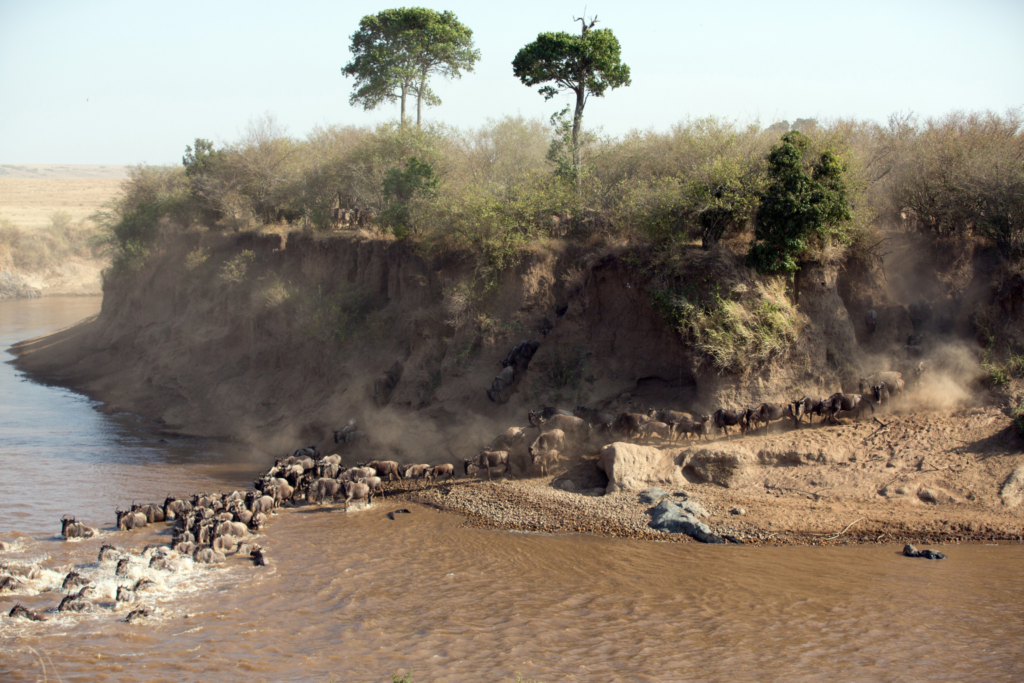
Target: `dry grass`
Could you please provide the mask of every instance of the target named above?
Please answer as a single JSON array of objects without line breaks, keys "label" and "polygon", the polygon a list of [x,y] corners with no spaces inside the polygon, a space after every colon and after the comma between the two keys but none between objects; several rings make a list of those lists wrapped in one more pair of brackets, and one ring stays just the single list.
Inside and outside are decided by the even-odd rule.
[{"label": "dry grass", "polygon": [[51,225],[51,216],[58,211],[65,212],[74,224],[85,220],[119,192],[122,180],[107,178],[19,178],[0,176],[0,216],[24,230],[32,231],[47,228]]}]

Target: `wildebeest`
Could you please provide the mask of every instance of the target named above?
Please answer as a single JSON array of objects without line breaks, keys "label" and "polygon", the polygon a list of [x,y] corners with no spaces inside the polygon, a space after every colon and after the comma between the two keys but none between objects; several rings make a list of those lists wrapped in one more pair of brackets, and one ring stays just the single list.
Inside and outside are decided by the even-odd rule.
[{"label": "wildebeest", "polygon": [[859,421],[864,405],[870,406],[873,415],[874,411],[874,405],[860,394],[846,394],[838,392],[827,399],[822,409],[824,413],[830,415],[833,419],[841,411],[856,411],[856,420]]},{"label": "wildebeest", "polygon": [[561,450],[565,444],[565,436],[564,431],[557,429],[541,433],[528,448],[528,452],[532,459],[536,460],[537,454],[552,450]]},{"label": "wildebeest", "polygon": [[164,510],[165,520],[172,520],[183,514],[187,514],[193,508],[189,501],[176,498],[168,495],[164,503]]},{"label": "wildebeest", "polygon": [[57,609],[58,612],[85,612],[94,610],[94,605],[76,594],[67,594],[62,600]]},{"label": "wildebeest", "polygon": [[20,604],[16,604],[8,614],[9,618],[22,618],[40,622],[45,621],[47,619],[34,611],[26,608]]},{"label": "wildebeest", "polygon": [[[511,477],[511,470],[509,460],[509,455],[507,451],[489,451],[483,450],[471,458],[464,460],[464,472],[466,476],[474,475],[481,469],[486,469],[489,482],[491,479],[491,468],[496,467],[503,467],[503,473],[507,476]],[[474,468],[472,473],[469,468]]]},{"label": "wildebeest", "polygon": [[224,554],[217,551],[210,547],[200,547],[194,552],[193,557],[194,562],[211,564],[225,562],[226,558]]},{"label": "wildebeest", "polygon": [[217,551],[226,554],[231,552],[235,549],[236,543],[235,537],[231,535],[219,535],[212,538],[210,546]]},{"label": "wildebeest", "polygon": [[20,590],[22,583],[19,579],[12,576],[0,576],[0,592]]},{"label": "wildebeest", "polygon": [[88,585],[92,582],[86,578],[81,576],[78,572],[71,570],[66,576],[61,586],[62,590],[68,591],[83,586]]},{"label": "wildebeest", "polygon": [[574,416],[568,411],[552,407],[543,407],[538,410],[528,412],[528,423],[532,426],[537,426],[540,419],[548,420],[556,415],[564,415],[572,417]]},{"label": "wildebeest", "polygon": [[75,517],[66,515],[61,518],[62,528],[61,534],[67,539],[72,538],[91,538],[98,532],[94,529],[89,527],[82,523],[76,521]]},{"label": "wildebeest", "polygon": [[229,521],[225,521],[216,526],[214,534],[216,536],[230,535],[239,538],[243,538],[249,535],[246,525],[238,522]]},{"label": "wildebeest", "polygon": [[450,480],[455,478],[455,472],[454,465],[450,463],[445,463],[433,467],[427,475],[427,482],[436,482],[439,478],[444,477]]},{"label": "wildebeest", "polygon": [[152,616],[153,612],[152,608],[148,607],[144,607],[137,609],[130,612],[125,619],[125,622],[130,623],[134,623],[142,619]]},{"label": "wildebeest", "polygon": [[[156,556],[150,559],[149,567],[153,569],[171,572],[177,571],[179,567],[178,563],[171,558],[159,556]],[[194,548],[186,547],[193,544],[179,544],[176,550],[183,555],[194,551]],[[139,583],[147,580],[145,579],[139,579]],[[139,589],[137,585],[135,590]]]},{"label": "wildebeest", "polygon": [[146,517],[147,523],[151,524],[159,522],[164,522],[166,519],[162,506],[159,506],[151,504],[139,504],[133,503],[131,507],[131,512],[142,512]]},{"label": "wildebeest", "polygon": [[402,479],[402,473],[398,461],[377,461],[375,460],[360,466],[373,469],[376,476],[383,478],[386,476],[389,482],[392,481],[392,477],[398,479]]},{"label": "wildebeest", "polygon": [[712,414],[711,419],[716,429],[723,432],[728,440],[730,437],[728,430],[728,426],[739,426],[741,433],[746,431],[745,411],[736,411],[720,408]]},{"label": "wildebeest", "polygon": [[308,447],[295,450],[292,455],[295,459],[308,458],[313,461],[314,461],[320,457],[320,453],[316,445],[312,445]]},{"label": "wildebeest", "polygon": [[510,427],[503,433],[495,437],[487,448],[487,450],[510,450],[525,440],[525,433],[521,427]]},{"label": "wildebeest", "polygon": [[558,429],[562,430],[566,436],[578,442],[586,439],[590,433],[590,426],[588,422],[580,418],[574,416],[560,415],[556,415],[549,418],[539,418],[535,425],[542,433]]},{"label": "wildebeest", "polygon": [[615,420],[615,415],[584,406],[576,406],[573,411],[573,415],[587,421],[592,427],[599,424],[606,424]]},{"label": "wildebeest", "polygon": [[698,440],[703,437],[708,439],[708,429],[707,425],[711,418],[706,415],[701,415],[698,420],[681,420],[671,425],[676,436],[693,434],[697,435]]},{"label": "wildebeest", "polygon": [[333,430],[334,441],[336,444],[347,440],[345,436],[356,431],[357,431],[357,424],[355,419],[351,419],[344,427],[339,430]]},{"label": "wildebeest", "polygon": [[124,531],[147,526],[148,522],[145,514],[141,512],[126,511],[118,509],[114,512],[116,513],[118,529]]},{"label": "wildebeest", "polygon": [[321,505],[325,497],[330,496],[332,501],[342,491],[342,482],[334,479],[323,478],[315,480],[310,484],[309,494],[308,498],[309,502]]},{"label": "wildebeest", "polygon": [[253,513],[250,519],[247,523],[247,526],[251,531],[256,532],[260,531],[264,527],[268,520],[267,516],[264,513],[259,512]]},{"label": "wildebeest", "polygon": [[559,450],[548,450],[538,451],[532,454],[532,462],[534,466],[539,465],[543,476],[548,476],[550,465],[558,462],[561,458]]},{"label": "wildebeest", "polygon": [[346,498],[345,503],[345,509],[347,510],[352,500],[365,500],[368,504],[372,503],[373,491],[367,484],[359,482],[350,482],[344,484]]},{"label": "wildebeest", "polygon": [[813,424],[813,415],[816,414],[822,417],[822,408],[825,398],[814,398],[806,396],[793,402],[793,416],[795,425],[798,429],[804,415],[807,415],[809,424]]},{"label": "wildebeest", "polygon": [[358,480],[377,475],[376,469],[369,467],[355,467],[345,471],[340,479],[348,481],[358,481]]},{"label": "wildebeest", "polygon": [[116,602],[134,602],[136,599],[136,595],[134,591],[124,586],[118,586],[116,596],[115,598]]},{"label": "wildebeest", "polygon": [[119,560],[116,567],[115,572],[115,576],[123,577],[127,577],[129,575],[131,567],[130,566],[130,559],[126,557]]},{"label": "wildebeest", "polygon": [[748,416],[748,423],[751,430],[756,430],[756,423],[764,423],[766,428],[766,436],[769,432],[769,428],[770,422],[780,420],[787,416],[794,417],[793,413],[792,406],[781,404],[767,403],[763,403],[755,409],[750,412]]},{"label": "wildebeest", "polygon": [[875,309],[867,310],[865,317],[865,323],[867,331],[871,334],[874,334],[877,328],[878,322],[878,317]]},{"label": "wildebeest", "polygon": [[105,544],[101,546],[98,556],[98,561],[102,562],[106,560],[114,560],[119,559],[125,555],[124,551],[119,548],[108,544]]},{"label": "wildebeest", "polygon": [[645,442],[649,441],[652,436],[657,436],[666,441],[670,441],[674,440],[674,431],[672,426],[663,422],[652,420],[645,423],[640,426],[640,433],[641,439]]},{"label": "wildebeest", "polygon": [[261,547],[256,545],[250,552],[250,556],[255,566],[267,566],[267,559]]},{"label": "wildebeest", "polygon": [[609,425],[609,429],[612,433],[622,435],[628,438],[640,434],[640,426],[651,419],[648,416],[637,413],[623,412],[616,417]]},{"label": "wildebeest", "polygon": [[683,420],[697,421],[699,417],[690,413],[671,410],[659,410],[652,408],[647,412],[651,420],[662,422],[668,424],[674,424]]},{"label": "wildebeest", "polygon": [[872,373],[866,377],[861,377],[859,381],[859,390],[862,395],[873,393],[873,387],[882,384],[886,385],[889,395],[893,397],[902,396],[904,392],[905,384],[901,372],[890,371]]},{"label": "wildebeest", "polygon": [[407,465],[403,473],[404,480],[417,480],[425,478],[427,473],[432,467],[428,464],[415,464],[411,465]]}]

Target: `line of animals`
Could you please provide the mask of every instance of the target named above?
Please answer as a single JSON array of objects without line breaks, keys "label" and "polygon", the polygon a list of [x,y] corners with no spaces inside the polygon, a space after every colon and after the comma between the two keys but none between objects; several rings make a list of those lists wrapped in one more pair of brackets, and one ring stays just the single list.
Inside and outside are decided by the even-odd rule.
[{"label": "line of animals", "polygon": [[[886,371],[861,378],[859,394],[835,393],[828,397],[817,398],[806,396],[787,404],[763,403],[756,407],[737,410],[719,409],[708,415],[670,410],[649,409],[648,413],[623,412],[616,415],[584,406],[577,406],[572,412],[550,407],[528,413],[528,422],[540,433],[526,449],[527,457],[519,463],[521,468],[528,471],[531,465],[539,468],[542,475],[547,475],[554,464],[566,459],[564,452],[575,449],[594,449],[617,440],[634,439],[647,443],[653,436],[669,442],[691,437],[710,439],[712,429],[730,439],[729,427],[738,427],[741,434],[755,431],[763,424],[767,435],[771,423],[789,417],[798,429],[805,417],[810,425],[815,415],[835,423],[840,416],[849,415],[859,420],[862,412],[884,406],[892,399],[905,397],[907,385],[902,372]],[[500,474],[510,474],[514,451],[525,442],[528,428],[511,427],[471,458],[464,460],[464,471],[468,476],[484,469],[500,468]],[[918,380],[928,367],[920,361],[910,372],[914,382]]]}]

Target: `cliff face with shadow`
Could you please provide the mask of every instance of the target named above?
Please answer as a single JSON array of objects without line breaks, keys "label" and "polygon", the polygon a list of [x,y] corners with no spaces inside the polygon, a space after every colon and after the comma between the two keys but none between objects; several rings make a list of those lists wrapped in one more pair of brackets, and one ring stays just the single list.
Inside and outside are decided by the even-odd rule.
[{"label": "cliff face with shadow", "polygon": [[[485,284],[472,257],[457,254],[428,258],[405,242],[351,233],[320,237],[298,233],[222,235],[184,234],[164,243],[143,271],[107,281],[101,314],[68,331],[16,346],[18,366],[39,378],[79,389],[117,409],[138,412],[170,431],[241,439],[270,454],[317,442],[333,451],[332,431],[354,418],[371,437],[377,453],[430,461],[465,457],[509,426],[526,424],[526,411],[546,404],[571,409],[580,403],[613,411],[654,407],[701,411],[832,392],[855,381],[858,361],[855,327],[837,290],[835,267],[809,266],[800,278],[799,335],[786,355],[739,374],[718,372],[657,310],[650,295],[662,275],[643,263],[643,255],[620,248],[561,245],[530,253],[514,268]],[[486,394],[510,349],[525,338],[541,343],[505,404],[493,403]],[[715,273],[715,264],[740,260],[725,247],[710,253],[696,249],[682,276]],[[380,378],[387,370],[394,379],[382,394]]]}]

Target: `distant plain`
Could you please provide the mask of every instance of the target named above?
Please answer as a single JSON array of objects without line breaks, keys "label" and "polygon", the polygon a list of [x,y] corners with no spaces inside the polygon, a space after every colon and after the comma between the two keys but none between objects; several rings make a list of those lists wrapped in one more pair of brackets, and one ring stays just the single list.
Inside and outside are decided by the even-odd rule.
[{"label": "distant plain", "polygon": [[0,165],[0,217],[25,230],[35,230],[51,226],[53,216],[57,211],[68,214],[71,224],[77,224],[86,219],[117,193],[126,174],[126,166],[78,165]]}]

